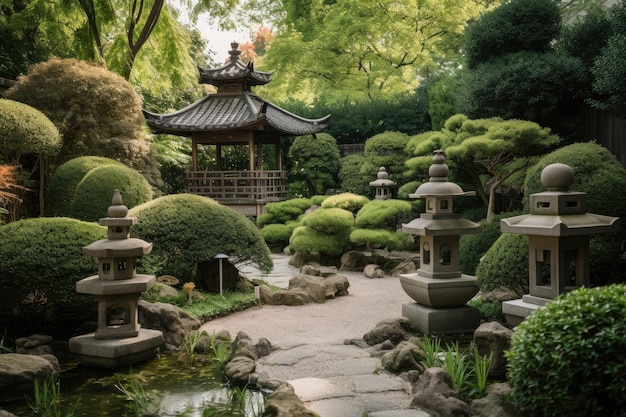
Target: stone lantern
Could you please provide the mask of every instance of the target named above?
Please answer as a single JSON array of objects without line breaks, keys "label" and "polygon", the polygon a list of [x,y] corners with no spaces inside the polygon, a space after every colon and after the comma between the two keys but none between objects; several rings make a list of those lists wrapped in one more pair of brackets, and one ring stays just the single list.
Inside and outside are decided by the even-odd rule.
[{"label": "stone lantern", "polygon": [[145,360],[155,356],[158,348],[165,343],[161,331],[140,328],[138,321],[138,299],[143,292],[155,285],[156,279],[153,275],[136,274],[137,257],[151,253],[152,244],[136,238],[130,238],[130,227],[138,222],[135,217],[127,217],[128,208],[123,205],[119,191],[115,190],[112,200],[112,204],[108,209],[108,217],[99,220],[99,224],[107,227],[107,239],[97,241],[83,248],[84,255],[98,257],[98,275],[89,277],[77,282],[76,287],[77,292],[93,295],[98,303],[98,326],[94,333],[72,338],[69,342],[70,349],[76,356],[78,361],[86,365],[108,368],[114,368]]},{"label": "stone lantern", "polygon": [[377,180],[369,182],[369,186],[374,188],[376,193],[375,196],[375,200],[386,200],[392,198],[392,190],[396,187],[397,183],[388,179],[388,174],[385,167],[380,167],[379,171],[377,174]]},{"label": "stone lantern", "polygon": [[547,191],[530,195],[530,214],[501,219],[501,231],[505,232],[529,235],[529,295],[524,295],[521,299],[504,302],[502,308],[510,325],[515,326],[537,309],[563,293],[576,288],[589,285],[589,235],[597,233],[607,233],[615,230],[619,218],[587,213],[586,193],[568,191],[574,180],[574,172],[568,165],[557,163],[545,167],[541,174],[541,182]]},{"label": "stone lantern", "polygon": [[402,227],[403,231],[420,236],[420,266],[417,273],[401,275],[400,279],[403,289],[417,303],[407,303],[402,306],[402,312],[416,329],[426,334],[461,333],[473,332],[480,323],[480,313],[477,309],[465,305],[478,291],[475,277],[463,274],[459,270],[459,243],[460,235],[480,232],[481,226],[453,212],[453,197],[475,195],[475,192],[465,192],[456,184],[448,181],[449,168],[444,162],[445,157],[443,151],[437,149],[433,158],[433,163],[429,169],[429,181],[419,186],[414,194],[409,195],[413,198],[425,198],[426,212]]}]

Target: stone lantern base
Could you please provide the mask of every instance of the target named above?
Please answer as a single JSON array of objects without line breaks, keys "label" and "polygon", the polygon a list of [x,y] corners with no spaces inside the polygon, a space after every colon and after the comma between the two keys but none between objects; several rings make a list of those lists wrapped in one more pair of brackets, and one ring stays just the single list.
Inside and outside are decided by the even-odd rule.
[{"label": "stone lantern base", "polygon": [[505,315],[507,323],[512,327],[519,325],[523,321],[530,315],[538,309],[544,306],[552,300],[538,297],[527,294],[520,299],[506,301],[502,303],[502,310]]},{"label": "stone lantern base", "polygon": [[76,357],[78,362],[83,365],[109,369],[114,369],[145,361],[156,357],[159,349],[165,344],[164,339],[161,331],[149,329],[139,329],[139,334],[134,337],[119,339],[97,339],[94,333],[74,337],[69,340],[69,346],[70,350]]},{"label": "stone lantern base", "polygon": [[424,334],[429,335],[453,334],[472,333],[480,326],[480,311],[476,308],[467,306],[444,308],[432,308],[416,303],[406,303],[402,305],[402,315],[408,319],[412,327]]}]

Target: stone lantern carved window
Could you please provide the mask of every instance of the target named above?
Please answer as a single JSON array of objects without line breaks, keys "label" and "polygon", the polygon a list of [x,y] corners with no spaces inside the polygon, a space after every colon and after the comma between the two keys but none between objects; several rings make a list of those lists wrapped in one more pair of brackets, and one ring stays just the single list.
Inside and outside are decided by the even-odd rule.
[{"label": "stone lantern carved window", "polygon": [[127,262],[124,260],[118,262],[118,269],[119,271],[123,271],[126,270],[127,266]]},{"label": "stone lantern carved window", "polygon": [[440,203],[440,209],[443,210],[448,210],[449,208],[448,200],[441,200]]},{"label": "stone lantern carved window", "polygon": [[130,316],[128,306],[123,304],[115,304],[110,306],[107,310],[107,326],[119,326],[131,323],[130,322]]},{"label": "stone lantern carved window", "polygon": [[537,251],[536,270],[537,272],[536,277],[538,286],[551,286],[551,251],[538,249]]},{"label": "stone lantern carved window", "polygon": [[424,243],[423,246],[423,258],[422,262],[425,264],[430,264],[430,244],[428,243]]},{"label": "stone lantern carved window", "polygon": [[450,265],[451,263],[451,246],[448,244],[443,244],[440,248],[439,255],[439,259],[440,265]]},{"label": "stone lantern carved window", "polygon": [[108,263],[103,263],[102,266],[103,272],[108,273],[110,271],[111,267],[110,268],[110,263],[106,262]]}]

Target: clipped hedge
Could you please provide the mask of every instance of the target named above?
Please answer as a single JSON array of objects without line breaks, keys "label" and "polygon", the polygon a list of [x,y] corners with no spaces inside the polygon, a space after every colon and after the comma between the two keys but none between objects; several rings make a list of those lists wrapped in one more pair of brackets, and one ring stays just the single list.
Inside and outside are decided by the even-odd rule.
[{"label": "clipped hedge", "polygon": [[11,223],[0,227],[0,310],[0,322],[11,336],[26,336],[38,332],[62,337],[71,335],[83,320],[95,320],[97,304],[90,295],[76,293],[75,283],[84,278],[97,274],[97,259],[83,255],[82,248],[95,241],[106,238],[106,229],[95,224],[67,218],[34,218]]},{"label": "clipped hedge", "polygon": [[459,260],[459,265],[460,271],[471,276],[476,274],[476,270],[482,258],[488,251],[493,244],[501,236],[500,225],[500,219],[516,216],[521,214],[521,212],[509,212],[492,216],[491,220],[485,220],[481,221],[482,227],[480,233],[462,235],[460,238],[459,251],[460,249]]},{"label": "clipped hedge", "polygon": [[272,202],[265,205],[265,212],[257,217],[257,224],[261,226],[272,224],[286,223],[288,221],[295,220],[313,205],[311,199],[307,198],[294,198],[284,201],[276,202]]},{"label": "clipped hedge", "polygon": [[75,195],[70,208],[71,217],[86,221],[95,221],[106,216],[115,189],[119,190],[125,205],[130,208],[146,202],[152,200],[152,190],[150,185],[147,181],[138,171],[124,166],[108,164],[95,168],[88,172],[76,188]]},{"label": "clipped hedge", "polygon": [[389,250],[405,250],[409,248],[413,242],[413,238],[411,234],[403,232],[392,232],[388,230],[378,229],[368,229],[358,228],[351,232],[349,237],[351,242],[355,244],[369,246],[369,245],[387,248]]},{"label": "clipped hedge", "polygon": [[521,297],[529,291],[529,266],[528,243],[528,236],[519,234],[503,233],[488,250],[476,269],[477,282],[481,290],[484,292],[501,289],[508,289],[513,291]]},{"label": "clipped hedge", "polygon": [[338,208],[321,208],[303,217],[301,221],[301,226],[295,228],[292,234],[289,242],[292,249],[297,252],[302,253],[319,253],[323,255],[335,256],[343,253],[350,244],[349,237],[351,231],[354,224],[354,215],[349,211]]},{"label": "clipped hedge", "polygon": [[105,165],[113,165],[124,166],[121,162],[109,158],[92,156],[84,156],[72,159],[61,165],[54,171],[49,181],[46,192],[46,204],[45,206],[46,216],[55,217],[70,216],[70,212],[71,204],[74,198],[76,188],[88,172],[95,168]]},{"label": "clipped hedge", "polygon": [[412,209],[411,203],[406,201],[391,199],[385,200],[374,200],[366,203],[357,213],[355,221],[356,226],[362,228],[375,229],[379,228],[386,229],[390,231],[395,231],[399,223],[403,221],[410,221]]},{"label": "clipped hedge", "polygon": [[138,224],[133,227],[132,235],[154,244],[151,254],[143,257],[142,262],[150,268],[150,273],[174,275],[183,280],[190,280],[198,262],[210,260],[217,254],[222,253],[228,255],[232,263],[252,263],[265,272],[269,272],[273,266],[269,249],[255,224],[246,217],[208,198],[189,194],[177,194],[160,197],[130,209],[129,215],[138,217]]},{"label": "clipped hedge", "polygon": [[313,212],[302,218],[301,225],[306,226],[315,231],[331,235],[351,228],[354,224],[354,216],[350,211],[339,208],[326,208],[316,210]]},{"label": "clipped hedge", "polygon": [[615,157],[605,148],[593,142],[587,143],[577,143],[563,147],[545,156],[535,165],[528,169],[525,182],[526,195],[524,200],[525,212],[528,212],[530,194],[546,191],[540,180],[541,171],[548,165],[557,162],[569,165],[575,172],[574,181],[570,189],[572,191],[587,193],[588,212],[618,217],[622,219],[619,231],[614,233],[592,235],[590,241],[590,272],[592,285],[600,285],[613,282],[626,282],[626,268],[620,259],[622,241],[626,240],[626,208],[626,171]]},{"label": "clipped hedge", "polygon": [[626,348],[626,286],[622,284],[598,288],[581,288],[559,297],[534,313],[516,328],[508,356],[509,370],[507,379],[512,389],[512,400],[522,409],[524,416],[532,417],[549,416],[554,417],[623,416],[626,409]]},{"label": "clipped hedge", "polygon": [[285,224],[269,224],[265,226],[261,229],[261,234],[266,242],[271,243],[287,243],[289,240],[293,231],[300,223],[292,221]]}]

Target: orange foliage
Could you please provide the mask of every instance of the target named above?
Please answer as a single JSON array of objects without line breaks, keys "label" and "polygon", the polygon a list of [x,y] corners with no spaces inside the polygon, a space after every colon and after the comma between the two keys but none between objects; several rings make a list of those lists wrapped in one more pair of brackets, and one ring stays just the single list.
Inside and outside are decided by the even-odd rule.
[{"label": "orange foliage", "polygon": [[0,165],[0,200],[4,200],[9,203],[18,203],[22,201],[17,194],[10,192],[10,190],[25,189],[25,188],[17,184],[16,179],[16,172],[17,166]]}]

